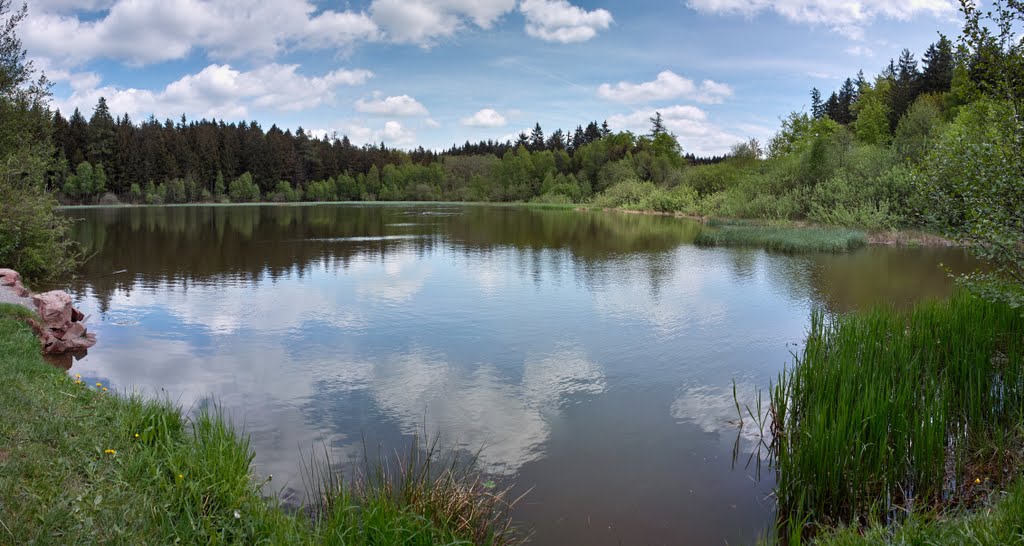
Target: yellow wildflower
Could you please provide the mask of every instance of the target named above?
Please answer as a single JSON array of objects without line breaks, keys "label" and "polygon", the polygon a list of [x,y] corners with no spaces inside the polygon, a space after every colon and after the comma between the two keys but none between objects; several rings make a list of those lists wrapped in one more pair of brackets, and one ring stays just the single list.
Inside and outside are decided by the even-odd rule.
[{"label": "yellow wildflower", "polygon": [[109,390],[105,387],[103,387],[102,390],[103,392],[107,392]]},{"label": "yellow wildflower", "polygon": [[105,455],[106,454],[112,455],[116,455],[116,450],[112,449],[108,449],[104,450]]},{"label": "yellow wildflower", "polygon": [[980,484],[981,482],[980,478],[976,478],[974,483],[976,484]]},{"label": "yellow wildflower", "polygon": [[177,477],[178,481],[183,480],[183,476],[182,474],[178,474]]},{"label": "yellow wildflower", "polygon": [[139,434],[137,433],[135,433],[134,436],[136,439],[139,438]]},{"label": "yellow wildflower", "polygon": [[77,379],[81,379],[81,375],[79,374],[75,374],[75,378]]},{"label": "yellow wildflower", "polygon": [[103,386],[101,382],[97,382],[96,385],[96,387],[101,387]]}]

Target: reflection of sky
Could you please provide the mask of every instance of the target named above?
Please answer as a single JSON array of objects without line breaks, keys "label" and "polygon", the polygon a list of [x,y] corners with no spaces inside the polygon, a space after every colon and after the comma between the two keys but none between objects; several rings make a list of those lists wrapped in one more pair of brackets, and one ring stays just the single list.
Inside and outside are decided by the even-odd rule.
[{"label": "reflection of sky", "polygon": [[[642,474],[640,496],[668,500],[645,508],[645,517],[675,521],[682,527],[703,523],[670,511],[678,492],[694,472],[678,470],[680,455],[704,461],[699,478],[731,486],[715,494],[755,515],[752,529],[771,518],[730,471],[729,455],[736,433],[731,381],[738,380],[741,403],[749,402],[790,359],[789,352],[803,337],[814,292],[807,273],[820,262],[752,250],[707,249],[685,246],[658,252],[625,252],[582,258],[568,248],[518,247],[499,243],[471,248],[447,243],[442,233],[435,246],[416,246],[416,239],[388,239],[388,252],[356,252],[342,261],[321,259],[255,275],[218,274],[197,282],[139,276],[129,289],[114,289],[104,314],[90,289],[82,292],[82,305],[101,341],[73,370],[86,378],[172,398],[188,409],[212,396],[251,434],[259,471],[298,488],[301,454],[327,446],[337,463],[361,456],[363,441],[399,450],[413,433],[438,434],[442,445],[459,445],[479,453],[483,468],[537,479],[532,497],[543,510],[526,510],[539,518],[576,517],[583,504],[612,514],[617,503],[631,501],[629,484],[620,485],[621,499],[597,498],[558,479],[569,467],[581,484],[597,483],[627,467],[649,467],[672,480]],[[639,452],[629,446],[645,442],[653,447]],[[670,541],[669,535],[652,535],[652,541]],[[409,227],[393,222],[397,235]],[[755,443],[745,428],[744,445]]]}]

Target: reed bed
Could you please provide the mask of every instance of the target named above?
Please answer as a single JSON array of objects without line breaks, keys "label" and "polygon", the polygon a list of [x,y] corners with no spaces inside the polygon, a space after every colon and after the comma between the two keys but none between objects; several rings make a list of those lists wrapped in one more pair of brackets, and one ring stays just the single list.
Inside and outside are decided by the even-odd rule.
[{"label": "reed bed", "polygon": [[779,534],[794,537],[811,535],[820,527],[894,520],[903,513],[967,504],[984,490],[994,490],[1014,478],[1021,456],[1024,416],[1024,313],[959,292],[947,302],[923,304],[905,314],[885,307],[856,315],[828,316],[820,311],[814,312],[805,350],[772,388],[773,454],[778,472]]},{"label": "reed bed", "polygon": [[800,227],[786,227],[763,225],[723,225],[717,228],[704,230],[696,237],[695,244],[703,246],[741,246],[758,247],[786,253],[821,252],[841,253],[857,249],[867,244],[867,235],[860,231],[834,228]]}]

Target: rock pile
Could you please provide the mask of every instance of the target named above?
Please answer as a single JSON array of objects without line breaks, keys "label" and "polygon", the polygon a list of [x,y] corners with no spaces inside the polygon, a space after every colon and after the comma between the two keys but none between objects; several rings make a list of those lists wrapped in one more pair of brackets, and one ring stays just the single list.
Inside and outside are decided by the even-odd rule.
[{"label": "rock pile", "polygon": [[[26,321],[33,328],[43,347],[43,352],[47,354],[57,354],[74,353],[88,349],[97,343],[95,334],[88,333],[84,324],[85,316],[72,306],[71,298],[65,291],[53,291],[33,295],[23,285],[19,274],[14,270],[0,268],[0,291],[13,292],[17,298],[26,298],[30,296],[41,321],[30,319]],[[28,300],[22,300],[27,304]]]},{"label": "rock pile", "polygon": [[32,299],[42,320],[42,324],[32,320],[28,321],[35,331],[43,346],[44,353],[51,354],[59,354],[84,350],[93,346],[96,342],[95,334],[88,333],[83,321],[86,317],[78,310],[73,307],[70,296],[64,291],[51,291],[45,293],[33,295]]}]

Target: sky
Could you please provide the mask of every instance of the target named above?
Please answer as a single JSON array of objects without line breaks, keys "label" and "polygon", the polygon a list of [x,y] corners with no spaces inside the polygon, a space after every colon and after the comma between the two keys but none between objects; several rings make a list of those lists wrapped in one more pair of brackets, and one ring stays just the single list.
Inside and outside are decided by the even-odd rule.
[{"label": "sky", "polygon": [[509,139],[539,122],[546,133],[607,120],[612,129],[646,133],[652,113],[659,111],[685,152],[706,155],[725,153],[734,143],[753,137],[765,143],[789,112],[809,109],[809,88],[818,86],[825,96],[862,68],[869,78],[907,47],[919,57],[941,32],[955,39],[961,26],[955,0],[366,0],[358,1],[270,0],[29,0],[29,16],[17,30],[30,57],[55,85],[52,105],[67,116],[77,107],[88,118],[102,95],[114,114],[133,118],[247,120],[318,135],[346,135],[356,144],[384,142],[388,147],[442,149],[470,140]]}]

